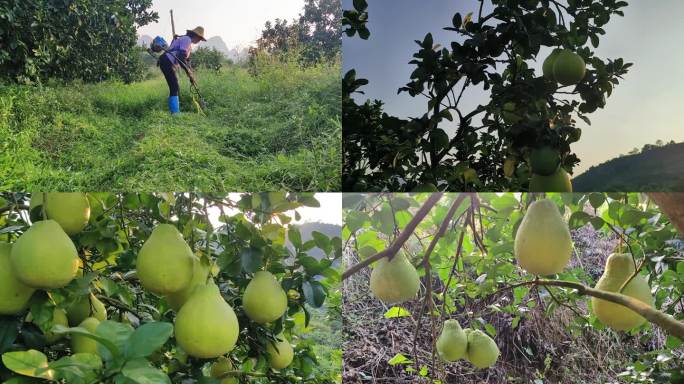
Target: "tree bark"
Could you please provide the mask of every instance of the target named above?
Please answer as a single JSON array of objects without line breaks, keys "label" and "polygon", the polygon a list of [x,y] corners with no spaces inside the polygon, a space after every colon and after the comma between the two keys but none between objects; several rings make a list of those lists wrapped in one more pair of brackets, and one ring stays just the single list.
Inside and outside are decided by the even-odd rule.
[{"label": "tree bark", "polygon": [[654,200],[661,210],[662,212],[666,214],[679,233],[684,237],[684,193],[667,193],[659,192],[657,193],[649,193],[648,195]]}]

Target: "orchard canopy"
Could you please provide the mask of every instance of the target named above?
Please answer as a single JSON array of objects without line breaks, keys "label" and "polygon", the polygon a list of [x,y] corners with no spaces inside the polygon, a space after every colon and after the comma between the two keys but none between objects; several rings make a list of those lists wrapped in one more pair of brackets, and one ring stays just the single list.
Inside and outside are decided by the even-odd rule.
[{"label": "orchard canopy", "polygon": [[2,193],[0,201],[0,382],[15,384],[48,382],[71,383],[160,383],[183,382],[222,383],[334,383],[339,375],[339,342],[317,330],[322,326],[332,327],[338,317],[340,237],[315,231],[304,234],[298,229],[301,208],[321,206],[313,194],[279,193],[252,194],[146,193]]}]

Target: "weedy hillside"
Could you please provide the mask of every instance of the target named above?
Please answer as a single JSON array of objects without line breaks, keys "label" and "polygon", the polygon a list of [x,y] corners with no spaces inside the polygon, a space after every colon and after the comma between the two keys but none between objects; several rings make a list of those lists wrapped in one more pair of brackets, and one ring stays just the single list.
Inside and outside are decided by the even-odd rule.
[{"label": "weedy hillside", "polygon": [[198,84],[208,105],[205,116],[195,110],[186,79],[181,84],[181,117],[172,117],[167,112],[166,103],[168,89],[158,70],[151,68],[146,81],[127,85],[116,82],[65,85],[50,83],[40,86],[0,86],[0,188],[7,190],[134,190],[141,191],[164,190],[339,190],[341,151],[340,99],[341,95],[339,62],[303,68],[296,63],[279,61],[261,64],[254,75],[244,67],[230,66],[218,72],[204,71],[198,73]]}]

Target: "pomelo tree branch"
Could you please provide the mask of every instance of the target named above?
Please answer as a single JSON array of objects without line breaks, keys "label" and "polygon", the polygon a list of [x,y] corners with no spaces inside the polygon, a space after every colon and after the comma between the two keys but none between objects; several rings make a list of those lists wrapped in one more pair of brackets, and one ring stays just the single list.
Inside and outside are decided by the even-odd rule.
[{"label": "pomelo tree branch", "polygon": [[673,317],[646,304],[641,301],[625,295],[592,288],[580,283],[561,280],[554,280],[538,279],[514,284],[504,288],[501,290],[511,289],[522,286],[530,285],[535,286],[554,286],[575,289],[581,295],[594,297],[627,307],[640,315],[650,322],[659,326],[669,334],[678,338],[684,341],[684,323],[678,321]]},{"label": "pomelo tree branch", "polygon": [[445,193],[433,193],[426,201],[423,205],[416,213],[413,218],[404,229],[397,237],[395,241],[386,249],[375,254],[347,269],[342,275],[342,281],[353,275],[374,262],[388,256],[391,257],[396,254],[412,234],[418,225],[427,215],[432,208],[442,197]]}]

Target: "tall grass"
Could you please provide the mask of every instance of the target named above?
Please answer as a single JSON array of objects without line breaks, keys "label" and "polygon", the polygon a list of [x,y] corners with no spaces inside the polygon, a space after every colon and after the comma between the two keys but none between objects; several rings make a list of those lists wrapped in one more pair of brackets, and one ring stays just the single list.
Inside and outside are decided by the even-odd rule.
[{"label": "tall grass", "polygon": [[90,85],[76,84],[33,87],[15,86],[0,87],[0,186],[6,190],[129,190],[148,191],[171,190],[233,191],[304,190],[328,191],[340,189],[341,139],[340,102],[341,95],[339,63],[303,68],[291,60],[260,62],[254,77],[245,68],[229,67],[218,73],[207,71],[198,73],[199,86],[208,105],[205,118],[195,112],[186,79],[182,80],[181,101],[182,116],[173,117],[168,114],[166,105],[168,90],[161,74],[154,71],[145,82],[128,85],[112,82]]}]

